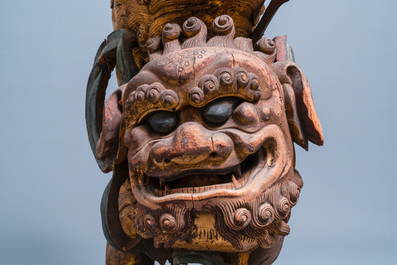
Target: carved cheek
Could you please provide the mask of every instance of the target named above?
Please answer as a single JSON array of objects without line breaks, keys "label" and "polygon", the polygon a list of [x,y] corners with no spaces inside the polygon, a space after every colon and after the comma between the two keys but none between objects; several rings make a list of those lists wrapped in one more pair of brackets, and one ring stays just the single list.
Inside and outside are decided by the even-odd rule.
[{"label": "carved cheek", "polygon": [[127,130],[125,134],[124,140],[128,148],[130,153],[135,153],[137,149],[138,150],[140,146],[142,146],[146,143],[151,140],[151,136],[146,126],[141,125],[130,130]]},{"label": "carved cheek", "polygon": [[239,125],[245,126],[249,125],[251,127],[256,127],[260,122],[260,117],[255,106],[255,105],[252,104],[248,102],[243,102],[236,108],[233,114],[233,120]]}]

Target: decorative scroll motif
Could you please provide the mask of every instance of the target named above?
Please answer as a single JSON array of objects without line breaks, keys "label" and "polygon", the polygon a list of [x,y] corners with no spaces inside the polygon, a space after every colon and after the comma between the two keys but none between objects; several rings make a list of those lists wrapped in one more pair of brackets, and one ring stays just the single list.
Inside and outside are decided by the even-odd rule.
[{"label": "decorative scroll motif", "polygon": [[[114,61],[114,47],[111,56],[99,56],[95,65],[107,65],[99,60],[108,60],[111,68],[116,66],[123,79],[119,87],[104,104],[102,116],[98,114],[103,106],[95,107],[95,121],[89,121],[89,131],[98,134],[90,141],[99,164],[104,171],[114,170],[113,178],[105,191],[101,206],[105,234],[110,245],[107,256],[107,265],[116,265],[120,262],[133,262],[138,265],[151,264],[156,260],[163,264],[168,260],[174,264],[190,262],[225,265],[259,265],[272,264],[281,249],[283,238],[291,232],[288,223],[292,209],[298,202],[303,182],[295,167],[294,142],[306,149],[309,141],[319,145],[323,143],[322,131],[314,107],[309,84],[301,69],[292,61],[293,53],[283,36],[274,39],[251,37],[241,33],[249,28],[240,20],[240,16],[226,12],[212,20],[202,16],[184,17],[184,19],[166,20],[167,14],[154,20],[142,7],[155,12],[167,5],[164,1],[137,1],[137,5],[131,4],[126,10],[134,6],[142,17],[135,17],[128,21],[121,21],[122,1],[113,0],[112,5],[116,23],[134,25],[130,44],[119,44],[116,50],[120,56]],[[100,91],[100,97],[104,96],[104,81],[96,82],[96,76],[101,76],[102,71],[94,70],[94,77],[90,78],[87,95],[98,99],[94,91]],[[132,50],[131,69],[126,67],[122,59],[126,46]],[[269,17],[285,1],[273,0],[264,16]],[[126,75],[141,67],[129,81],[124,80]],[[260,23],[260,28],[253,32],[255,36],[266,27],[267,23]],[[253,1],[251,9],[264,1]],[[137,21],[145,17],[150,24]],[[102,117],[102,127],[98,125],[98,117]],[[256,9],[254,17],[264,12]],[[100,51],[108,49],[101,46]],[[93,105],[88,110],[92,113]]]},{"label": "decorative scroll motif", "polygon": [[242,202],[238,200],[233,200],[217,205],[218,217],[217,228],[222,236],[230,241],[236,249],[242,249],[241,242],[244,237],[258,240],[259,245],[264,248],[269,248],[273,246],[275,242],[274,235],[280,235],[285,236],[289,234],[289,227],[287,223],[290,213],[291,208],[298,202],[299,196],[303,183],[298,173],[296,172],[293,181],[284,182],[280,184],[276,184],[271,188],[265,191],[263,195],[250,202]]}]

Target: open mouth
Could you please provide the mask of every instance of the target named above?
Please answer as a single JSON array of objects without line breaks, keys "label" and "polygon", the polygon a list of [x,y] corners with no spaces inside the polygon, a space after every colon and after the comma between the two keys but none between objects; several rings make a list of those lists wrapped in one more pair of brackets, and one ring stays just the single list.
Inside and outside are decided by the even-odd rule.
[{"label": "open mouth", "polygon": [[251,172],[258,167],[260,160],[266,161],[266,150],[262,148],[257,152],[248,156],[243,162],[231,168],[210,170],[188,171],[173,177],[167,179],[145,176],[145,187],[146,191],[151,193],[156,196],[165,196],[173,194],[185,194],[202,193],[214,190],[236,190],[245,186],[250,179]]}]

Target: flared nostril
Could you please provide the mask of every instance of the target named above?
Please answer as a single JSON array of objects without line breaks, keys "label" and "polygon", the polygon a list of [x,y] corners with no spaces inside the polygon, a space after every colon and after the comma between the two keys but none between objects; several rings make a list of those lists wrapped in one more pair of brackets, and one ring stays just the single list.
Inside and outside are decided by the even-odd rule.
[{"label": "flared nostril", "polygon": [[164,159],[163,162],[165,164],[169,164],[171,161],[168,159]]},{"label": "flared nostril", "polygon": [[210,155],[211,158],[217,158],[219,156],[217,152],[211,152]]}]

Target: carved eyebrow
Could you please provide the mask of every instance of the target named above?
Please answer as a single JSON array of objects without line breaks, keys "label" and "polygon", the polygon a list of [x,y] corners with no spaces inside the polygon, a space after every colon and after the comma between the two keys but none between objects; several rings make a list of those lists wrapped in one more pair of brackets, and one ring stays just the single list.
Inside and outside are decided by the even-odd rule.
[{"label": "carved eyebrow", "polygon": [[200,108],[216,99],[224,97],[237,97],[249,101],[255,101],[260,99],[263,94],[268,94],[268,88],[260,86],[259,78],[253,73],[248,72],[244,69],[240,67],[236,67],[232,69],[228,68],[220,68],[213,74],[206,74],[202,76],[196,84],[187,89],[180,89],[175,91],[171,89],[167,89],[164,85],[158,82],[140,85],[136,90],[131,93],[125,103],[125,119],[128,123],[127,126],[139,124],[143,118],[151,112],[160,110],[171,111],[175,111],[185,106],[189,105],[195,107]]},{"label": "carved eyebrow", "polygon": [[125,103],[125,120],[129,122],[127,125],[134,125],[139,123],[142,119],[145,116],[149,113],[158,110],[174,111],[181,102],[176,92],[170,89],[166,89],[160,82],[155,82],[149,85],[148,84],[140,85],[136,90],[131,93]]},{"label": "carved eyebrow", "polygon": [[216,71],[214,75],[210,74],[204,75],[199,81],[196,87],[191,88],[188,94],[188,98],[192,106],[201,107],[207,104],[208,102],[220,97],[231,96],[240,97],[250,101],[254,101],[260,98],[262,93],[258,77],[254,73],[249,73],[241,67],[237,67],[233,69],[225,68],[221,68]]}]

